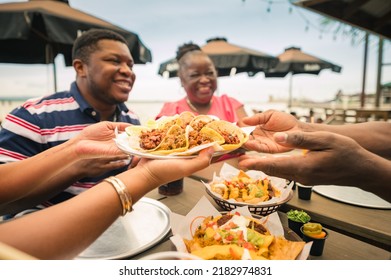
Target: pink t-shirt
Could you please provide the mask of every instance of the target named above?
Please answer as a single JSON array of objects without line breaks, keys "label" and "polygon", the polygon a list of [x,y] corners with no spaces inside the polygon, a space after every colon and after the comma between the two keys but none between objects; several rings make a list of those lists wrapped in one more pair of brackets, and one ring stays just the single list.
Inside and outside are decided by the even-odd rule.
[{"label": "pink t-shirt", "polygon": [[[239,122],[238,121],[238,117],[235,111],[240,107],[244,105],[234,98],[228,96],[224,94],[220,96],[212,96],[212,105],[208,113],[209,115],[213,115],[219,117],[220,119],[235,123]],[[197,115],[199,113],[192,111],[186,101],[186,97],[174,102],[170,102],[164,103],[163,107],[160,112],[156,117],[157,119],[163,116],[170,116],[181,113],[185,111],[190,111]]]}]

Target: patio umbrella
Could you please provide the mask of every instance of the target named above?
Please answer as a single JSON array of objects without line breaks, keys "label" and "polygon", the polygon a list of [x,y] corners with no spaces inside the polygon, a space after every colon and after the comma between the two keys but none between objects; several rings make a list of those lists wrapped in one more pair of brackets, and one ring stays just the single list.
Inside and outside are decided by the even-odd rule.
[{"label": "patio umbrella", "polygon": [[32,0],[25,2],[5,3],[0,5],[0,63],[7,63],[34,64],[53,64],[54,80],[54,86],[56,91],[56,70],[54,60],[58,54],[63,54],[66,66],[72,66],[72,47],[75,40],[81,33],[92,28],[103,28],[112,30],[124,36],[128,43],[128,46],[136,64],[144,64],[152,61],[151,52],[142,42],[137,34],[126,30],[101,19],[70,7],[68,1],[54,0]]},{"label": "patio umbrella", "polygon": [[264,73],[266,78],[273,77],[284,77],[288,74],[291,74],[290,78],[289,87],[289,100],[288,107],[290,108],[292,104],[292,76],[298,74],[307,74],[318,75],[322,70],[326,69],[330,69],[334,72],[340,73],[342,68],[337,65],[301,51],[301,49],[297,47],[290,47],[285,49],[285,50],[282,54],[278,55],[279,61],[275,68],[270,69]]},{"label": "patio umbrella", "polygon": [[391,89],[391,82],[388,82],[383,84],[380,86],[384,89]]},{"label": "patio umbrella", "polygon": [[[226,38],[214,38],[207,40],[207,44],[206,44],[200,48],[210,56],[216,67],[219,76],[228,76],[243,72],[248,73],[249,76],[254,76],[256,73],[264,71],[275,66],[278,62],[277,58],[268,54],[255,50],[229,43]],[[177,76],[178,65],[176,59],[174,58],[160,64],[158,74],[164,76],[173,77]]]}]

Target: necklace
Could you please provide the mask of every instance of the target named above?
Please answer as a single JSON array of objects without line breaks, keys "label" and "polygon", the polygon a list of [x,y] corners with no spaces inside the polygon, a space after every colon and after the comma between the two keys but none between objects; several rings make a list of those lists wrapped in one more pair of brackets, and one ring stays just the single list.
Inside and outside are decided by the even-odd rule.
[{"label": "necklace", "polygon": [[[189,107],[190,107],[192,111],[200,113],[202,112],[198,111],[200,110],[196,108],[186,96],[186,101]],[[211,99],[209,103],[204,107],[208,110],[211,108],[213,101],[213,99]]]}]

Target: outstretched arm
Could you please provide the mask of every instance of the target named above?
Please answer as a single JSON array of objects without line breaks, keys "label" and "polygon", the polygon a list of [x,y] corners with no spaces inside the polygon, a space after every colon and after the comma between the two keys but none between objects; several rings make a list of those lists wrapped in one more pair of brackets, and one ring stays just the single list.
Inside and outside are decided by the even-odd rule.
[{"label": "outstretched arm", "polygon": [[277,132],[291,132],[295,131],[312,132],[320,131],[331,132],[346,136],[353,139],[364,148],[374,153],[386,158],[391,158],[391,132],[391,123],[385,122],[371,122],[355,124],[338,125],[316,124],[302,122],[298,120],[293,116],[287,113],[273,110],[269,110],[262,113],[256,114],[242,120],[246,125],[256,126],[249,141],[245,145],[246,148],[260,152],[271,153],[278,153],[291,151],[293,147],[284,146],[274,141],[273,135]]},{"label": "outstretched arm", "polygon": [[368,122],[353,124],[337,125],[315,124],[308,124],[307,131],[327,131],[337,133],[349,137],[353,139],[363,147],[368,150],[374,153],[386,158],[391,159],[391,123],[387,122],[379,121],[371,121],[373,122]]},{"label": "outstretched arm", "polygon": [[278,133],[274,134],[274,141],[280,145],[292,148],[306,149],[308,152],[301,154],[289,155],[282,157],[245,155],[240,158],[239,166],[243,168],[261,170],[269,175],[294,180],[304,184],[328,184],[356,186],[368,191],[372,192],[391,202],[391,189],[390,185],[383,183],[391,181],[391,162],[365,149],[352,139],[335,133],[325,132],[310,132],[292,131],[294,132]]},{"label": "outstretched arm", "polygon": [[[122,209],[118,194],[108,182],[103,182],[71,199],[64,202],[37,212],[0,224],[0,241],[38,258],[43,259],[64,259],[73,258],[83,251],[111,225],[122,214]],[[134,203],[151,190],[162,184],[187,176],[208,166],[214,149],[210,148],[201,152],[199,156],[193,159],[157,160],[142,160],[136,167],[116,176],[122,180],[131,196]]]},{"label": "outstretched arm", "polygon": [[5,204],[31,196],[39,196],[41,202],[46,193],[55,192],[60,191],[48,188],[45,184],[52,178],[64,173],[70,166],[82,160],[104,157],[108,157],[113,159],[127,157],[122,151],[117,148],[113,140],[115,136],[114,131],[116,127],[122,132],[129,124],[121,123],[102,122],[86,128],[76,137],[60,145],[45,151],[33,157],[21,161],[0,165],[0,210]]}]

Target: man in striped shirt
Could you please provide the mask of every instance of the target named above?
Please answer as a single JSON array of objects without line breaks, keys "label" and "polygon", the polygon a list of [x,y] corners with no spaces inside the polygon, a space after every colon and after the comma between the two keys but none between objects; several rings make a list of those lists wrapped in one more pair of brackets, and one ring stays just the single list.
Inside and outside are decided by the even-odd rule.
[{"label": "man in striped shirt", "polygon": [[[69,91],[58,92],[45,97],[29,100],[6,116],[0,132],[0,162],[4,163],[22,160],[64,142],[78,134],[84,128],[92,124],[103,121],[127,122],[133,124],[140,124],[138,117],[125,106],[136,77],[133,68],[134,62],[125,39],[118,34],[107,30],[97,29],[85,32],[75,41],[73,49],[73,66],[76,72],[76,80],[72,83]],[[127,169],[129,164],[128,155],[103,158],[92,160],[86,160],[73,166],[42,184],[37,188],[31,187],[31,191],[22,198],[6,205],[0,205],[0,215],[13,215],[26,209],[47,207],[65,200],[93,186],[106,177],[117,174]]]}]

